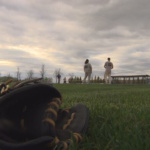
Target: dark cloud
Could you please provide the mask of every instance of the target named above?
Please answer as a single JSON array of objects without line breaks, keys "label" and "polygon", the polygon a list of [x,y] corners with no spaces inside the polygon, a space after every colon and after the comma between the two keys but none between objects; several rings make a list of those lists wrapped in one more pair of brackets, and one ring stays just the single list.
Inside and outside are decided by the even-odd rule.
[{"label": "dark cloud", "polygon": [[137,29],[143,30],[141,29],[144,29],[145,30],[149,28],[148,23],[149,25],[149,15],[148,15],[150,12],[149,8],[149,4],[150,2],[147,0],[142,0],[144,1],[139,0],[135,0],[129,1],[131,0],[128,0],[124,1],[119,1],[114,5],[102,8],[101,8],[94,13],[95,14],[91,14],[85,18],[87,18],[88,19],[84,19],[82,23],[86,25],[88,24],[91,27],[96,30],[106,30],[114,28],[117,26],[124,26],[128,28],[130,29],[128,30],[139,32]]}]

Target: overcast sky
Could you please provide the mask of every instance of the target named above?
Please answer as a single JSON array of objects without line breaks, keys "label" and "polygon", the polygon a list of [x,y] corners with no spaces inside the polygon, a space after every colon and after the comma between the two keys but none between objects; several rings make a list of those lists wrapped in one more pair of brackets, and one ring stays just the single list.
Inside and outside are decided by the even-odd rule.
[{"label": "overcast sky", "polygon": [[9,74],[15,77],[16,75],[17,67],[19,67],[22,78],[26,78],[28,70],[34,70],[34,76],[39,77],[40,73],[41,65],[45,64],[46,74],[47,77],[52,77],[55,70],[60,68],[63,73],[63,77],[71,73],[77,76],[84,77],[83,67],[85,59],[89,59],[93,69],[93,76],[98,75],[103,79],[104,68],[104,64],[109,56],[114,65],[112,75],[125,75],[150,74],[150,0],[0,0],[0,70],[1,76]]}]

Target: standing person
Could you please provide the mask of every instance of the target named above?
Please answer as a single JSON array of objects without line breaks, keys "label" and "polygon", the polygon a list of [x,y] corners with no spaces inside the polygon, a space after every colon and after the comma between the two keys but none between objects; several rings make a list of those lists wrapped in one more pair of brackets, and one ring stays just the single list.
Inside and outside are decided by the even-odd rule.
[{"label": "standing person", "polygon": [[86,59],[84,66],[85,77],[84,78],[83,83],[85,83],[87,76],[88,78],[88,83],[90,83],[90,79],[92,72],[92,65],[90,64],[88,59]]},{"label": "standing person", "polygon": [[58,81],[59,85],[60,83],[61,75],[59,74],[57,75]]},{"label": "standing person", "polygon": [[104,65],[105,70],[104,77],[106,85],[107,83],[111,84],[111,69],[113,69],[113,64],[114,63],[110,62],[110,58],[108,58]]},{"label": "standing person", "polygon": [[64,79],[64,83],[66,83],[66,77],[64,77],[63,81]]}]

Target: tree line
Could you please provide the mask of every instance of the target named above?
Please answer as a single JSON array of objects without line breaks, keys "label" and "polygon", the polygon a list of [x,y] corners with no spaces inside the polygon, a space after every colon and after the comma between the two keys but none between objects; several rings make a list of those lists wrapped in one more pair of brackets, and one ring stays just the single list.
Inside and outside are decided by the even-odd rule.
[{"label": "tree line", "polygon": [[[68,79],[68,83],[82,83],[82,78],[80,77],[74,76],[76,77],[71,77]],[[90,83],[104,83],[104,79],[102,79],[98,76],[94,76],[96,77],[91,77]]]},{"label": "tree line", "polygon": [[[15,75],[13,78],[12,76],[9,72],[7,75],[3,76],[2,75],[0,72],[0,81],[2,82],[4,80],[10,79],[10,78],[14,80],[18,81],[22,80],[21,75],[22,77],[22,72],[21,72],[19,67],[17,67],[17,69],[15,73]],[[45,64],[42,64],[40,70],[39,69],[40,78],[42,78],[44,80],[51,80],[52,83],[53,79],[52,77],[47,77],[46,74]],[[29,79],[28,80],[36,78],[35,75],[35,73],[33,69],[31,69],[27,71],[26,74],[25,78],[23,80]],[[57,81],[57,74],[59,73],[63,74],[62,73],[60,69],[56,69],[54,72],[54,74],[53,74]]]},{"label": "tree line", "polygon": [[[16,81],[20,81],[21,80],[21,76],[22,74],[19,67],[17,67],[17,69],[15,73],[15,77],[12,77],[10,73],[9,73],[5,76],[2,77],[1,72],[0,75],[0,82],[4,82],[9,79],[12,79]],[[64,83],[82,83],[82,78],[80,77],[75,76],[74,73],[69,73],[68,76],[69,76],[67,80],[66,77],[60,79],[64,82]],[[53,82],[53,78],[51,77],[47,77],[46,74],[45,64],[42,64],[40,70],[39,69],[40,78],[44,79],[42,80],[46,82],[51,82],[51,83]],[[24,80],[30,80],[36,78],[34,75],[35,75],[34,71],[35,70],[31,69],[26,72],[26,76]],[[55,78],[55,82],[58,83],[58,79],[57,76],[59,73],[62,77],[63,75],[63,73],[60,68],[54,70],[53,77]],[[96,77],[91,77],[91,81],[89,82],[94,83],[104,83],[104,79],[102,79],[98,76],[94,76]],[[65,78],[66,81],[65,82],[64,81]]]}]

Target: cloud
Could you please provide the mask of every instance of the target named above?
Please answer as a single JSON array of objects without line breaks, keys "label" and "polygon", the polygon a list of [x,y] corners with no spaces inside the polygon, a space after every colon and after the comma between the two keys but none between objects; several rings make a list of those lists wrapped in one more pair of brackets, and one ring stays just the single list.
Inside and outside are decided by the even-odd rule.
[{"label": "cloud", "polygon": [[150,33],[150,22],[149,17],[150,11],[149,7],[150,3],[148,0],[128,0],[124,1],[114,0],[72,0],[68,1],[64,0],[60,1],[56,0],[31,0],[29,1],[25,0],[19,1],[21,0],[0,0],[0,29],[1,33],[0,42],[0,51],[1,69],[1,74],[6,74],[11,71],[15,77],[15,69],[19,66],[22,72],[22,76],[25,77],[28,70],[33,69],[36,76],[39,76],[39,71],[42,64],[45,64],[47,71],[47,76],[52,76],[55,69],[61,68],[64,75],[62,76],[66,76],[70,73],[84,77],[83,67],[85,59],[89,59],[93,67],[93,76],[98,75],[103,76],[104,70],[103,66],[108,57],[111,57],[112,61],[114,64],[114,69],[112,73],[116,75],[123,74],[121,75],[132,74],[150,74],[149,66],[150,62],[148,57],[150,53],[150,43],[149,39]]}]

